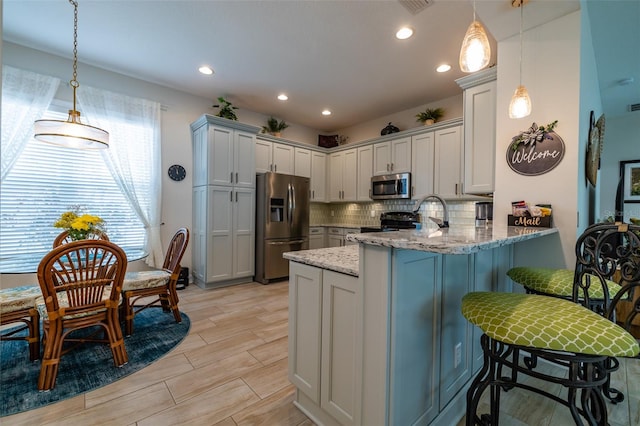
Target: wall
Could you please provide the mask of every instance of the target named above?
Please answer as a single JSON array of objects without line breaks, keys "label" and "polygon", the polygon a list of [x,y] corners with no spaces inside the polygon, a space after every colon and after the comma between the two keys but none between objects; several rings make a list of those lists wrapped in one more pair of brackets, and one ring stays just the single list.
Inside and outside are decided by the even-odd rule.
[{"label": "wall", "polygon": [[[519,265],[542,265],[550,267],[574,267],[574,246],[576,238],[578,195],[576,180],[581,171],[579,164],[585,141],[581,140],[580,77],[580,37],[581,23],[580,12],[575,12],[526,31],[523,36],[522,82],[527,88],[532,99],[532,114],[522,119],[509,119],[508,106],[512,95],[519,83],[519,65],[520,43],[519,34],[498,42],[496,161],[494,204],[494,224],[505,224],[511,209],[511,202],[524,199],[531,203],[549,203],[553,205],[554,225],[559,229],[559,238],[534,240],[532,244],[516,245],[514,262]],[[512,137],[529,128],[534,122],[540,125],[546,125],[558,119],[556,130],[565,142],[565,156],[557,167],[548,173],[534,177],[515,174],[507,164],[505,158]],[[583,184],[583,177],[578,177],[579,183]],[[514,20],[519,15],[514,10]]]},{"label": "wall", "polygon": [[442,121],[463,117],[463,95],[461,89],[459,95],[438,101],[377,118],[351,127],[340,129],[336,133],[349,136],[348,143],[352,143],[376,138],[380,136],[380,131],[391,122],[402,131],[422,126],[422,124],[416,121],[415,115],[427,108],[443,108],[444,116],[439,120]]}]

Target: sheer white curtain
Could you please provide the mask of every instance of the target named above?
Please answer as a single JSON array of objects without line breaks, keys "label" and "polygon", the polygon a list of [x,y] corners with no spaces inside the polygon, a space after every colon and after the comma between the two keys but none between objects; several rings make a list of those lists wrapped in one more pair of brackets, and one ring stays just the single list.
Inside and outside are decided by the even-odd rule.
[{"label": "sheer white curtain", "polygon": [[[161,214],[161,105],[157,102],[131,97],[94,88],[83,86],[76,92],[84,123],[99,127],[110,133],[110,148],[100,151],[113,177],[145,226],[146,232],[146,249],[149,254],[145,262],[151,266],[161,266],[164,258],[160,236]],[[136,165],[145,163],[146,167],[142,168]]]},{"label": "sheer white curtain", "polygon": [[3,65],[2,70],[2,79],[1,150],[1,163],[0,180],[4,180],[29,140],[33,138],[33,121],[42,118],[58,88],[60,79]]}]

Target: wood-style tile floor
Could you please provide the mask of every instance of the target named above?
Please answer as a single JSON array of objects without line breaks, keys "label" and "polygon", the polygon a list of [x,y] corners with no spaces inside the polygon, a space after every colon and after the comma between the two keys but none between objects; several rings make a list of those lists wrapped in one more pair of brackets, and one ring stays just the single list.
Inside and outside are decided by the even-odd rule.
[{"label": "wood-style tile floor", "polygon": [[[189,315],[192,325],[188,337],[172,352],[147,368],[103,388],[48,406],[0,419],[0,425],[124,425],[175,425],[179,424],[232,426],[237,425],[313,425],[303,413],[293,406],[294,388],[287,379],[287,353],[288,283],[281,282],[265,286],[254,283],[206,291],[192,284],[180,292],[180,309]],[[524,391],[515,390],[503,395],[501,425],[539,425],[552,426],[573,424],[564,407],[546,399]],[[640,426],[640,360],[627,361],[615,377],[616,386],[625,388],[627,397],[623,403],[611,408],[610,422],[612,426]]]}]

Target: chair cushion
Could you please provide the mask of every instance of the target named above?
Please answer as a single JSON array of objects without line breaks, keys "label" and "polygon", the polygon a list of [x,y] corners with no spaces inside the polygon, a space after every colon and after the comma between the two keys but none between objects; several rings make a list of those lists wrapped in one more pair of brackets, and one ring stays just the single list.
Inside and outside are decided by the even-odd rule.
[{"label": "chair cushion", "polygon": [[640,352],[640,346],[633,336],[621,327],[585,307],[567,300],[539,295],[490,292],[473,292],[464,296],[462,302],[462,313],[472,323],[478,326],[491,338],[505,343],[527,347],[583,354],[609,356],[637,356]]},{"label": "chair cushion", "polygon": [[[80,313],[63,315],[62,319],[73,319],[88,316],[98,312],[103,312],[108,308],[104,307],[101,307],[94,310]],[[44,297],[41,295],[36,301],[37,308],[40,315],[43,320],[47,320],[49,319]],[[57,293],[58,303],[61,308],[69,307],[68,298],[66,292],[62,291]],[[111,285],[105,286],[101,301],[106,301],[110,299]]]},{"label": "chair cushion", "polygon": [[[534,268],[530,267],[516,267],[509,270],[507,274],[513,281],[523,286],[536,292],[555,296],[566,297],[572,297],[574,274],[574,270],[564,269]],[[593,299],[604,299],[602,288],[596,276],[592,275],[590,291],[590,297]],[[613,297],[622,287],[613,281],[606,280],[610,297]]]},{"label": "chair cushion", "polygon": [[40,288],[37,284],[36,286],[25,286],[2,289],[0,291],[0,315],[19,311],[32,308],[36,306],[36,299],[43,296]]},{"label": "chair cushion", "polygon": [[123,284],[123,291],[127,291],[141,289],[160,287],[166,285],[169,281],[171,275],[169,272],[162,270],[151,270],[147,271],[126,272]]}]

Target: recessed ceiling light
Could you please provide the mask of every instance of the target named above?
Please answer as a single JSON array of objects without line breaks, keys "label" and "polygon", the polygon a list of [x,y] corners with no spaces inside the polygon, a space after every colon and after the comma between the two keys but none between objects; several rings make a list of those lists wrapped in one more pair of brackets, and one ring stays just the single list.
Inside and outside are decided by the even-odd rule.
[{"label": "recessed ceiling light", "polygon": [[199,72],[206,75],[210,75],[213,74],[213,70],[210,67],[206,66],[202,66],[199,68]]},{"label": "recessed ceiling light", "polygon": [[288,96],[286,94],[282,93],[277,96],[278,99],[282,101],[288,100]]},{"label": "recessed ceiling light", "polygon": [[322,111],[322,115],[328,116],[331,115],[331,111],[327,109],[326,109]]},{"label": "recessed ceiling light", "polygon": [[446,72],[450,70],[451,68],[451,66],[447,64],[442,64],[436,68],[436,71],[440,73]]},{"label": "recessed ceiling light", "polygon": [[402,40],[410,38],[413,35],[414,31],[411,27],[405,26],[407,27],[403,27],[396,32],[396,38]]}]

